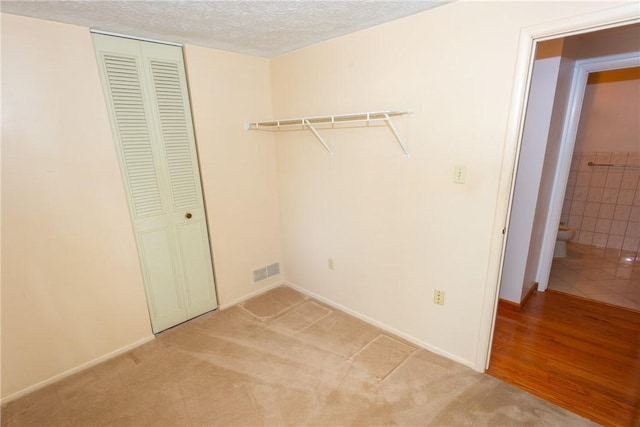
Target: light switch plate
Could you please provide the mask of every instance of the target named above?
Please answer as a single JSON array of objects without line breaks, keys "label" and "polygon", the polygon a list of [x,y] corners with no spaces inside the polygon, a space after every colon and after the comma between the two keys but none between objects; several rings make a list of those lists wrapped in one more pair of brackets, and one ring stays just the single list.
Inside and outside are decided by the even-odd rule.
[{"label": "light switch plate", "polygon": [[466,166],[464,165],[455,165],[454,168],[454,175],[453,182],[459,184],[464,184],[466,179]]}]

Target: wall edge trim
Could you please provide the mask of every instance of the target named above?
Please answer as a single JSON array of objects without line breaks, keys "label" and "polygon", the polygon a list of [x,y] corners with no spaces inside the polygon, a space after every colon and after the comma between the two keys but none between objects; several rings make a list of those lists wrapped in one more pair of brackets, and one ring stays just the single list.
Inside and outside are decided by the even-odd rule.
[{"label": "wall edge trim", "polygon": [[533,294],[538,291],[538,282],[535,282],[533,286],[528,290],[524,297],[519,303],[508,300],[507,299],[499,298],[498,307],[504,309],[517,312],[520,312],[524,307]]},{"label": "wall edge trim", "polygon": [[519,305],[522,310],[534,293],[538,291],[539,284],[538,282],[534,282],[533,287],[532,285],[522,299]]}]

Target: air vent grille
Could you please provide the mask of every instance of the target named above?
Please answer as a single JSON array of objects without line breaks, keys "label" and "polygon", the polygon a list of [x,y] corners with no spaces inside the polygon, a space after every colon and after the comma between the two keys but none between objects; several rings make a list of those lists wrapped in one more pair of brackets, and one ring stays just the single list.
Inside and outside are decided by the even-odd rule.
[{"label": "air vent grille", "polygon": [[267,266],[257,269],[253,271],[253,282],[255,283],[280,274],[280,267],[279,262],[277,262]]}]

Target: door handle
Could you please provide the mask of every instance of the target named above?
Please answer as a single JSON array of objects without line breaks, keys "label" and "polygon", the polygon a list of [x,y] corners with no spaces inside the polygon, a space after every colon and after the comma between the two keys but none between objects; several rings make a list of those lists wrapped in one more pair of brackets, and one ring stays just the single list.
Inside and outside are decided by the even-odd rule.
[{"label": "door handle", "polygon": [[192,214],[188,212],[185,214],[185,218],[190,219],[192,218]]}]

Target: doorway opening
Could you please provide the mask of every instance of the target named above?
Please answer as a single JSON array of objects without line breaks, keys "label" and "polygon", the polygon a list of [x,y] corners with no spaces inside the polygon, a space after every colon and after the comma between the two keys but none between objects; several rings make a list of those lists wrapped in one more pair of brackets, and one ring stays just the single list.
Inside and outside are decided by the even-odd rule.
[{"label": "doorway opening", "polygon": [[503,156],[505,160],[501,170],[493,232],[493,239],[481,318],[475,364],[478,370],[484,371],[489,365],[499,297],[499,293],[504,286],[503,275],[503,267],[505,263],[507,228],[512,208],[512,198],[515,179],[515,164],[521,148],[522,134],[536,48],[540,42],[566,37],[637,25],[640,21],[636,5],[632,4],[625,4],[608,9],[524,28],[522,27],[514,76],[514,88],[512,93],[511,110],[508,118]]},{"label": "doorway opening", "polygon": [[549,289],[622,307],[640,311],[640,266],[638,255],[640,244],[640,92],[640,67],[612,68],[639,61],[632,55],[628,58],[583,64],[584,72],[588,73],[587,80],[583,86],[582,106],[560,220],[572,238],[566,244],[565,252],[554,254],[548,285]]},{"label": "doorway opening", "polygon": [[[609,147],[589,152],[574,151],[588,76],[610,70],[640,67],[640,30],[636,12],[615,22],[609,17],[589,21],[578,27],[572,22],[565,27],[531,31],[529,40],[533,45],[529,64],[531,72],[524,74],[530,78],[523,89],[522,111],[515,115],[519,122],[511,124],[519,142],[514,158],[518,158],[517,173],[513,180],[512,198],[509,205],[509,224],[500,276],[499,297],[513,302],[523,311],[511,315],[502,310],[495,331],[507,321],[524,318],[533,312],[539,320],[544,314],[543,301],[553,295],[535,294],[532,309],[520,305],[538,284],[543,292],[549,283],[558,227],[561,221],[577,225],[577,213],[582,211],[582,218],[590,195],[599,208],[604,204],[604,190],[610,187],[609,195],[620,196],[623,178],[626,172],[613,171],[611,180],[621,179],[616,189],[612,180],[607,188],[608,175],[604,175],[604,184],[596,190],[581,188],[576,205],[563,209],[566,195],[576,196],[579,172],[584,171],[580,187],[586,187],[587,174],[590,181],[596,167],[614,169],[610,166],[593,166],[597,159],[612,165],[614,151],[625,153],[616,156],[616,161],[624,161],[625,170],[637,160],[632,150]],[[548,400],[554,401],[548,386],[559,374],[553,375],[546,364],[557,362],[561,365],[573,363],[571,354],[579,354],[583,349],[570,347],[578,341],[574,335],[553,337],[567,353],[548,355],[539,364],[522,362],[528,366],[534,365],[540,370],[534,377],[538,379],[540,391],[528,390]],[[545,88],[552,96],[551,107],[542,110],[548,117],[543,139],[527,138],[527,125],[545,119],[530,116],[532,104],[540,100],[539,87]],[[543,337],[536,331],[545,331],[548,337],[552,320],[544,319],[544,328],[516,325],[519,336],[502,342],[539,342]],[[545,63],[536,61],[554,57],[534,57],[534,51],[539,53],[543,44],[548,42],[561,43],[559,59]],[[518,354],[509,353],[513,363],[535,356],[537,350],[531,347]],[[628,205],[627,229],[629,224],[638,186],[637,180],[633,198],[629,200],[630,191],[625,192],[623,198]],[[582,234],[582,243],[603,243],[602,236],[595,241],[595,229],[589,234]],[[547,72],[546,78],[541,79],[542,86],[537,86],[536,66],[542,63]],[[568,372],[575,387],[580,388],[581,372]],[[628,328],[621,328],[633,334],[637,334],[638,322],[630,319]],[[614,217],[601,221],[599,230],[603,230],[608,224],[610,233]],[[625,236],[621,243],[617,237],[611,240],[612,247],[620,243],[619,251],[623,251]],[[640,262],[637,244],[632,263]],[[522,193],[522,182],[529,183],[528,192]],[[511,362],[509,375],[518,376]],[[558,311],[565,319],[568,315],[564,308]],[[630,188],[633,173],[629,173],[627,184]],[[534,156],[539,163],[533,165],[529,162]],[[528,213],[528,217],[518,217],[520,212]],[[494,339],[500,348],[501,336]],[[630,251],[634,239],[628,239]],[[519,205],[523,199],[531,204]],[[572,322],[581,324],[577,316]],[[566,387],[561,389],[566,393],[571,392]],[[604,351],[612,350],[601,345]],[[595,216],[595,226],[600,218]],[[589,329],[584,335],[593,334]],[[630,368],[624,375],[637,367]]]},{"label": "doorway opening", "polygon": [[[635,232],[636,224],[640,227],[640,209],[632,209],[639,176],[631,168],[640,153],[633,149],[638,143],[636,118],[628,125],[626,131],[621,132],[622,126],[616,128],[616,142],[597,136],[598,141],[590,142],[592,132],[587,134],[578,132],[588,76],[594,73],[640,66],[640,25],[631,25],[547,41],[538,43],[522,135],[507,237],[500,295],[501,300],[520,306],[537,286],[540,291],[547,290],[553,258],[562,254],[556,240],[561,222],[572,228],[581,226],[583,217],[588,217],[587,230],[577,236],[580,243],[599,247],[621,249],[634,253],[634,261],[640,242]],[[628,171],[597,172],[593,190],[589,185],[596,156],[603,162],[610,162],[613,157]],[[609,236],[615,215],[619,221],[616,225],[616,237]],[[638,99],[627,95],[628,103],[638,110]],[[616,104],[613,116],[619,116],[626,109]],[[609,123],[604,123],[598,133],[606,132]],[[574,148],[578,149],[584,156],[574,155]],[[623,83],[638,86],[638,80]],[[616,207],[616,200],[628,207]],[[622,179],[624,175],[626,188],[621,189]],[[631,235],[625,238],[624,234],[628,228]],[[567,197],[577,200],[565,203]],[[584,152],[585,145],[591,152]]]},{"label": "doorway opening", "polygon": [[[516,164],[520,151],[527,104],[536,50],[540,42],[579,35],[584,35],[627,27],[637,26],[640,21],[636,5],[627,4],[612,8],[562,20],[536,25],[522,29],[516,62],[510,114],[508,118],[503,156],[504,160],[499,185],[495,219],[493,227],[494,238],[491,247],[489,269],[482,308],[482,315],[479,333],[476,365],[478,370],[484,371],[489,365],[499,297],[499,293],[504,289],[503,268],[506,263],[506,247],[505,243],[508,239],[507,229],[513,230],[510,223],[514,190]],[[552,233],[552,238],[547,243],[555,243],[556,228]],[[564,183],[568,180],[568,166],[565,172]],[[563,201],[564,193],[558,198]],[[559,181],[556,176],[551,181]],[[529,255],[527,246],[525,257]],[[522,287],[524,282],[520,282],[518,286]],[[558,213],[557,223],[561,219]]]}]

